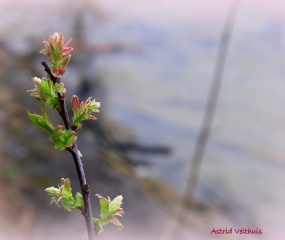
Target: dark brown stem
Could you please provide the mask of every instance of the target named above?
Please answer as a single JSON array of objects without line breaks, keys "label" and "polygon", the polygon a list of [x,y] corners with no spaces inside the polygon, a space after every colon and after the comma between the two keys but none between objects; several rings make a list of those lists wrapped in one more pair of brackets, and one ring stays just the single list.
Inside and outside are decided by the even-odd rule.
[{"label": "dark brown stem", "polygon": [[92,213],[90,199],[90,189],[89,184],[87,184],[84,170],[82,162],[80,157],[79,154],[76,142],[75,143],[71,149],[67,150],[72,154],[73,157],[77,172],[79,179],[83,197],[84,203],[84,208],[82,212],[83,215],[85,219],[88,233],[88,236],[89,240],[94,240],[95,238],[95,234],[92,217]]},{"label": "dark brown stem", "polygon": [[[80,157],[77,145],[76,141],[73,146],[67,150],[72,154],[73,157],[77,172],[80,183],[82,194],[83,195],[84,207],[82,211],[82,213],[85,219],[87,228],[88,236],[89,240],[94,240],[96,235],[95,236],[95,231],[93,226],[92,213],[90,199],[90,189],[89,185],[86,180],[85,173],[83,166],[82,161]],[[60,109],[58,110],[67,130],[71,130],[72,128],[70,121],[70,120],[66,106],[64,97],[59,96],[60,102]],[[49,76],[51,80],[55,83],[59,83],[60,82],[60,78],[55,77],[51,72],[51,71],[46,62],[42,62],[42,64],[45,68],[45,70]]]},{"label": "dark brown stem", "polygon": [[44,60],[43,62],[40,63],[45,67],[45,70],[50,78],[54,83],[59,82],[60,82],[60,78],[56,77],[52,74],[50,69],[48,65]]}]

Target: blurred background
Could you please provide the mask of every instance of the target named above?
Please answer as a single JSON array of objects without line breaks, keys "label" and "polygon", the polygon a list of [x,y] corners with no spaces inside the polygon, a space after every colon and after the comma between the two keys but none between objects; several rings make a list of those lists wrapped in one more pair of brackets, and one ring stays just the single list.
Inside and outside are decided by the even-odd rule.
[{"label": "blurred background", "polygon": [[[199,136],[220,44],[221,35],[232,1],[220,0],[175,0],[140,1],[136,0],[87,0],[83,1],[67,0],[63,1],[49,0],[0,0],[0,108],[0,239],[18,240],[49,239],[87,239],[84,220],[79,211],[69,212],[54,205],[49,205],[50,199],[43,190],[50,186],[57,186],[61,177],[70,178],[74,192],[79,190],[76,172],[71,155],[64,151],[56,152],[46,133],[40,130],[29,121],[25,110],[40,112],[39,103],[29,95],[28,90],[33,88],[31,76],[44,77],[45,73],[41,63],[46,58],[38,52],[43,48],[42,40],[55,32],[63,33],[66,40],[72,37],[73,57],[62,80],[67,88],[67,101],[74,93],[84,100],[90,96],[101,102],[101,110],[96,121],[84,121],[82,130],[78,134],[78,145],[82,154],[88,182],[91,186],[94,217],[99,214],[98,200],[94,197],[96,193],[113,198],[120,194],[124,196],[124,209],[126,213],[121,220],[124,226],[123,231],[117,231],[116,226],[108,226],[99,239],[158,239],[162,240],[189,239],[284,239],[285,193],[283,189],[285,181],[285,122],[284,41],[284,5],[283,1],[255,0],[241,1],[237,10],[215,114],[200,166],[193,171],[198,178],[194,193],[188,194],[187,186],[197,139]],[[213,228],[232,228],[261,229],[263,234],[225,235],[210,234]],[[57,113],[50,111],[51,118],[56,122],[61,123]]]}]

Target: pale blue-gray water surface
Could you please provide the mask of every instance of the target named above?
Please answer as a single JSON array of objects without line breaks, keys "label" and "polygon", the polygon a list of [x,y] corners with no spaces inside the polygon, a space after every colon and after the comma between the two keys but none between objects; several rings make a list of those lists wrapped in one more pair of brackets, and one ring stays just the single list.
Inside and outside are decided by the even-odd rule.
[{"label": "pale blue-gray water surface", "polygon": [[[199,192],[207,198],[212,189],[216,194],[232,200],[255,218],[257,227],[262,228],[264,239],[282,239],[285,234],[283,227],[285,194],[282,190],[285,182],[284,160],[285,152],[285,110],[284,47],[284,18],[272,11],[260,13],[260,9],[252,10],[244,3],[240,7],[233,34],[226,65],[224,77],[213,127],[202,166]],[[139,55],[125,54],[97,59],[97,67],[108,70],[108,107],[110,115],[131,130],[140,142],[169,145],[173,150],[172,156],[161,159],[153,159],[158,166],[153,174],[166,179],[183,190],[194,145],[204,112],[220,36],[228,7],[220,9],[220,14],[211,21],[207,17],[197,20],[189,14],[188,18],[173,19],[169,16],[164,19],[135,16],[125,18],[122,22],[114,20],[109,26],[113,37],[119,41],[140,46],[145,50]]]}]

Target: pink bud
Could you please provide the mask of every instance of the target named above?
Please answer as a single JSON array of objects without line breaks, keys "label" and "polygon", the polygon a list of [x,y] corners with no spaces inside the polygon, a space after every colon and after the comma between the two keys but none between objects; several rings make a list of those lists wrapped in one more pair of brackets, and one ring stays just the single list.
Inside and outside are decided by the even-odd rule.
[{"label": "pink bud", "polygon": [[72,109],[74,112],[78,110],[79,108],[79,98],[75,95],[73,95],[72,98]]},{"label": "pink bud", "polygon": [[68,45],[71,41],[71,39],[65,43],[64,40],[63,34],[60,34],[56,32],[55,33],[49,36],[49,41],[44,40],[43,42],[45,46],[46,47],[39,52],[47,56],[47,58],[51,61],[52,65],[51,70],[54,75],[54,76],[58,77],[62,76],[65,72],[65,68],[66,66],[69,62],[71,58],[70,52],[74,49],[73,48],[68,46]]}]

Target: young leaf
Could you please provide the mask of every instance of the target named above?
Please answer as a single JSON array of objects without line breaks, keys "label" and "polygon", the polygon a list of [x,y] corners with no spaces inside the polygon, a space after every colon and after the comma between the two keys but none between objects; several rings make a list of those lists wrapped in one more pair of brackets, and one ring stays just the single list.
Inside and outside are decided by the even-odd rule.
[{"label": "young leaf", "polygon": [[111,218],[110,217],[110,222],[114,224],[114,225],[118,227],[119,231],[120,230],[124,227],[123,226],[119,220],[115,217]]},{"label": "young leaf", "polygon": [[119,207],[121,207],[123,198],[122,195],[120,195],[118,196],[111,201],[109,205],[109,213],[112,215],[117,215],[121,216],[122,210],[123,209]]},{"label": "young leaf", "polygon": [[66,90],[63,83],[59,82],[61,83],[56,83],[55,86],[56,93],[57,91],[59,93],[61,97],[65,97],[64,96],[66,92]]},{"label": "young leaf", "polygon": [[103,225],[105,225],[109,223],[113,223],[115,225],[121,230],[123,226],[116,217],[117,216],[121,216],[124,212],[122,208],[121,207],[123,198],[121,195],[116,197],[115,199],[111,201],[110,198],[107,199],[98,194],[96,194],[100,202],[101,218],[102,219],[93,219],[95,229],[97,234],[103,231]]},{"label": "young leaf", "polygon": [[61,181],[61,185],[57,188],[53,187],[47,188],[45,190],[48,194],[48,195],[52,196],[51,201],[51,203],[55,202],[57,205],[61,204],[63,208],[64,208],[69,211],[70,211],[75,208],[79,208],[84,206],[83,199],[82,195],[80,193],[76,193],[76,197],[75,201],[72,195],[72,190],[70,185],[70,181],[67,177],[67,179],[62,178]]},{"label": "young leaf", "polygon": [[93,218],[93,222],[96,235],[98,235],[98,234],[103,232],[104,229],[102,224],[100,220],[101,219],[95,218]]},{"label": "young leaf", "polygon": [[30,119],[34,124],[47,131],[51,133],[53,133],[54,129],[54,128],[51,123],[52,122],[50,122],[42,116],[41,116],[37,114],[34,114],[30,113],[27,109],[28,115]]},{"label": "young leaf", "polygon": [[102,196],[98,194],[96,195],[99,199],[100,203],[101,221],[103,225],[108,223],[109,206],[109,198],[107,201],[107,199],[102,197]]},{"label": "young leaf", "polygon": [[72,197],[72,193],[71,189],[72,190],[70,185],[70,181],[67,177],[67,179],[61,178],[61,184],[63,187],[63,195],[65,196]]},{"label": "young leaf", "polygon": [[80,193],[77,192],[75,198],[75,206],[78,207],[83,207],[84,206],[83,197]]},{"label": "young leaf", "polygon": [[71,58],[70,52],[74,49],[73,48],[66,46],[70,43],[71,39],[69,41],[65,42],[64,41],[63,35],[56,32],[56,33],[53,34],[49,36],[49,41],[45,41],[43,42],[45,45],[45,49],[41,50],[40,52],[47,56],[50,61],[51,61],[52,65],[50,68],[52,73],[55,77],[59,77],[63,75],[66,71],[65,67],[69,62]]},{"label": "young leaf", "polygon": [[[43,102],[47,103],[51,108],[56,109],[60,108],[60,103],[56,89],[54,84],[50,78],[45,78],[41,79],[36,77],[32,78],[32,79],[35,85],[35,88],[31,90],[31,96],[32,96],[39,100],[43,100]],[[63,91],[62,86],[60,86],[60,90]]]},{"label": "young leaf", "polygon": [[90,114],[97,112],[99,112],[100,104],[100,102],[96,102],[95,100],[91,100],[91,97],[90,97],[84,102],[79,103],[79,98],[75,95],[73,95],[72,100],[72,108],[74,115],[72,119],[73,119],[73,126],[78,129],[82,128],[81,127],[80,121],[87,120],[87,119],[96,120],[96,117]]},{"label": "young leaf", "polygon": [[77,137],[76,136],[76,132],[71,130],[65,130],[63,126],[59,125],[57,125],[53,133],[51,134],[49,139],[55,143],[55,149],[58,150],[63,150],[67,148],[72,146],[75,142]]}]

